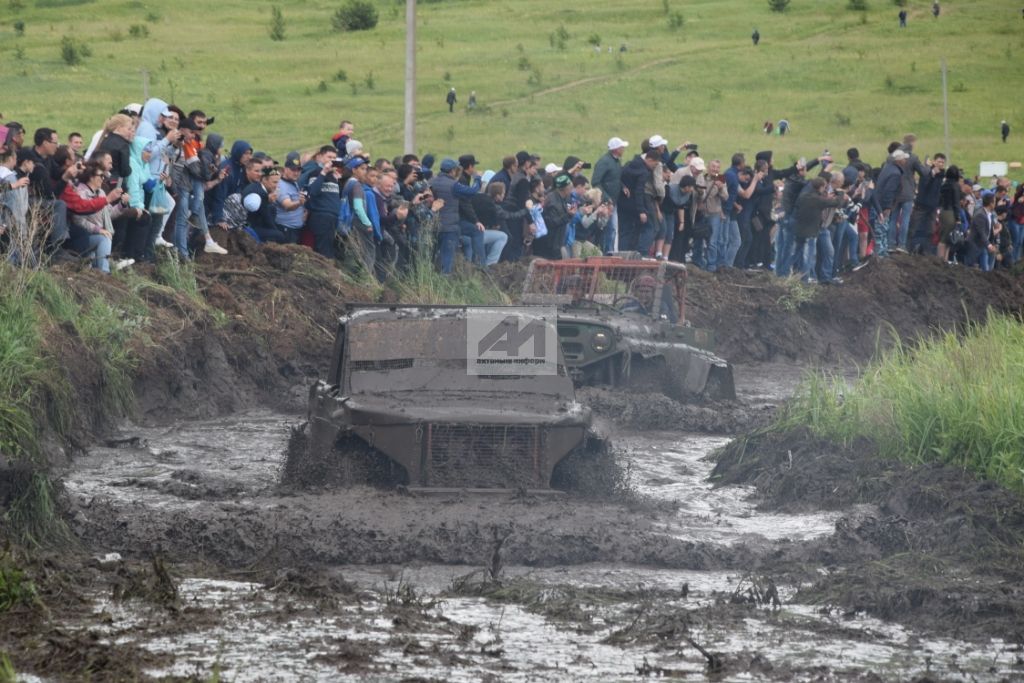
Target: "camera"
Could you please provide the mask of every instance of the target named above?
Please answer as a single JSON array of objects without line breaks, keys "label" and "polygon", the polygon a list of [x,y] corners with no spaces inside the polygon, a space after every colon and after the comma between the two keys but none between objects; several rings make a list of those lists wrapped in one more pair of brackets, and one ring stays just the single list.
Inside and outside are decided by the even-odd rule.
[{"label": "camera", "polygon": [[414,194],[420,194],[426,191],[429,187],[427,183],[422,180],[418,180],[411,185],[411,189]]},{"label": "camera", "polygon": [[698,149],[698,145],[694,143],[685,144],[684,149],[692,151],[694,151]]},{"label": "camera", "polygon": [[592,164],[589,162],[583,162],[581,166],[582,171],[583,170],[587,170],[592,169]]}]

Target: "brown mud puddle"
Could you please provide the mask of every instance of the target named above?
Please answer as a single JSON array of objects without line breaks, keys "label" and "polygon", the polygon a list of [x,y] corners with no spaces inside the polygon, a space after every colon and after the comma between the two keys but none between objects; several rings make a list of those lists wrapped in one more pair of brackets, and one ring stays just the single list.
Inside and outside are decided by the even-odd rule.
[{"label": "brown mud puddle", "polygon": [[[707,481],[715,465],[705,456],[730,440],[724,435],[677,431],[689,423],[662,419],[658,431],[621,431],[614,437],[633,486],[622,500],[600,501],[572,496],[409,496],[367,488],[315,491],[286,490],[276,485],[293,416],[263,410],[158,428],[133,428],[74,462],[64,479],[72,529],[95,556],[120,554],[79,564],[66,557],[52,561],[75,585],[60,597],[48,592],[51,614],[39,622],[62,633],[78,649],[57,678],[205,680],[213,670],[234,681],[309,680],[629,680],[652,676],[690,678],[713,672],[716,680],[1009,680],[1024,675],[1024,663],[1014,614],[998,613],[993,602],[949,628],[934,610],[929,624],[910,608],[927,575],[897,572],[904,549],[880,546],[870,554],[868,530],[894,535],[884,502],[843,496],[831,501],[822,483],[803,505],[759,509],[768,490],[757,477],[737,477],[735,485],[717,488]],[[762,414],[790,392],[800,373],[794,366],[738,371],[743,399],[733,413]],[[9,634],[2,645],[19,668],[47,675],[45,642],[33,647]],[[963,606],[984,591],[964,585],[948,606]],[[1007,589],[1005,575],[986,582],[980,572],[970,576],[987,590]],[[131,677],[112,662],[132,661]],[[947,561],[950,577],[964,568]],[[887,613],[879,611],[887,596],[893,600]]]}]

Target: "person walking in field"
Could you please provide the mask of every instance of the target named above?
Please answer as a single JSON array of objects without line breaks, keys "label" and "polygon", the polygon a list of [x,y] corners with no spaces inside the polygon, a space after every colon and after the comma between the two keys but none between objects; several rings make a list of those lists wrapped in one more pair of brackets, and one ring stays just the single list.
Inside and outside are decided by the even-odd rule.
[{"label": "person walking in field", "polygon": [[939,0],[934,0],[932,7],[932,11],[933,17],[937,19],[939,16],[941,11],[940,6]]},{"label": "person walking in field", "polygon": [[455,87],[451,87],[447,95],[446,100],[449,107],[449,111],[451,114],[454,110],[454,106],[457,100]]},{"label": "person walking in field", "polygon": [[907,18],[908,14],[906,10],[902,10],[898,13],[899,23],[899,28],[906,28],[907,24]]},{"label": "person walking in field", "polygon": [[1002,142],[1006,144],[1010,131],[1010,127],[1006,120],[1001,121],[1001,134]]},{"label": "person walking in field", "polygon": [[752,41],[754,46],[758,45],[760,40],[760,36],[759,31],[755,27],[751,36]]}]

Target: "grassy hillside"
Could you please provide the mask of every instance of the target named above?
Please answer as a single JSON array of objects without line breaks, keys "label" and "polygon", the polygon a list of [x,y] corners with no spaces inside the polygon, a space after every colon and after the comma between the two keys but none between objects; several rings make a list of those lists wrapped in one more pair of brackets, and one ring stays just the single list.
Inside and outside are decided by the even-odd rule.
[{"label": "grassy hillside", "polygon": [[[570,152],[593,160],[613,133],[635,142],[657,131],[674,145],[686,138],[700,143],[704,156],[727,158],[735,150],[775,149],[781,161],[859,146],[865,159],[877,164],[888,142],[911,130],[920,137],[919,150],[926,155],[943,149],[940,59],[945,57],[950,68],[951,148],[954,160],[976,173],[979,159],[1020,160],[1024,138],[1024,78],[1014,66],[1024,54],[1024,28],[1019,3],[1008,0],[947,0],[937,21],[930,14],[930,0],[908,0],[909,26],[901,31],[892,0],[870,0],[866,13],[847,9],[847,0],[793,0],[786,14],[771,13],[765,0],[593,0],[574,4],[535,0],[419,0],[417,151],[451,154],[473,151],[490,168],[505,154],[525,147],[559,163]],[[373,153],[391,155],[402,151],[404,55],[404,1],[377,0],[381,21],[372,32],[337,33],[329,21],[340,2],[285,0],[278,2],[227,0],[203,4],[130,0],[0,0],[0,112],[29,126],[51,124],[63,134],[75,128],[89,135],[113,109],[142,98],[142,68],[149,71],[150,93],[217,115],[216,129],[230,140],[240,136],[277,155],[292,147],[311,148],[327,139],[343,116],[357,123],[357,136]],[[70,36],[87,45],[92,54],[74,67],[61,58],[61,37]],[[760,124],[785,116],[794,127],[790,136],[765,139]],[[272,4],[281,8],[286,22],[285,41],[271,41],[268,35]],[[451,85],[461,98],[455,114],[449,114],[443,98]],[[1005,117],[1013,128],[1010,145],[999,142],[999,121]],[[463,109],[471,89],[477,91],[480,110],[470,114]],[[762,44],[753,48],[749,36],[758,27]],[[600,40],[599,53],[587,40]]]}]

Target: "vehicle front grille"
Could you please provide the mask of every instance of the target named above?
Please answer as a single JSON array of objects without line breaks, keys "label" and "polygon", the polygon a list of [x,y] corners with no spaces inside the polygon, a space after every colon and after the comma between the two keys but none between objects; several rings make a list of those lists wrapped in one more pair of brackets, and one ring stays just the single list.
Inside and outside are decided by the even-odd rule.
[{"label": "vehicle front grille", "polygon": [[543,431],[538,426],[474,425],[436,423],[428,425],[426,456],[426,472],[430,487],[489,488],[547,487],[548,482],[538,482],[542,449]]}]

